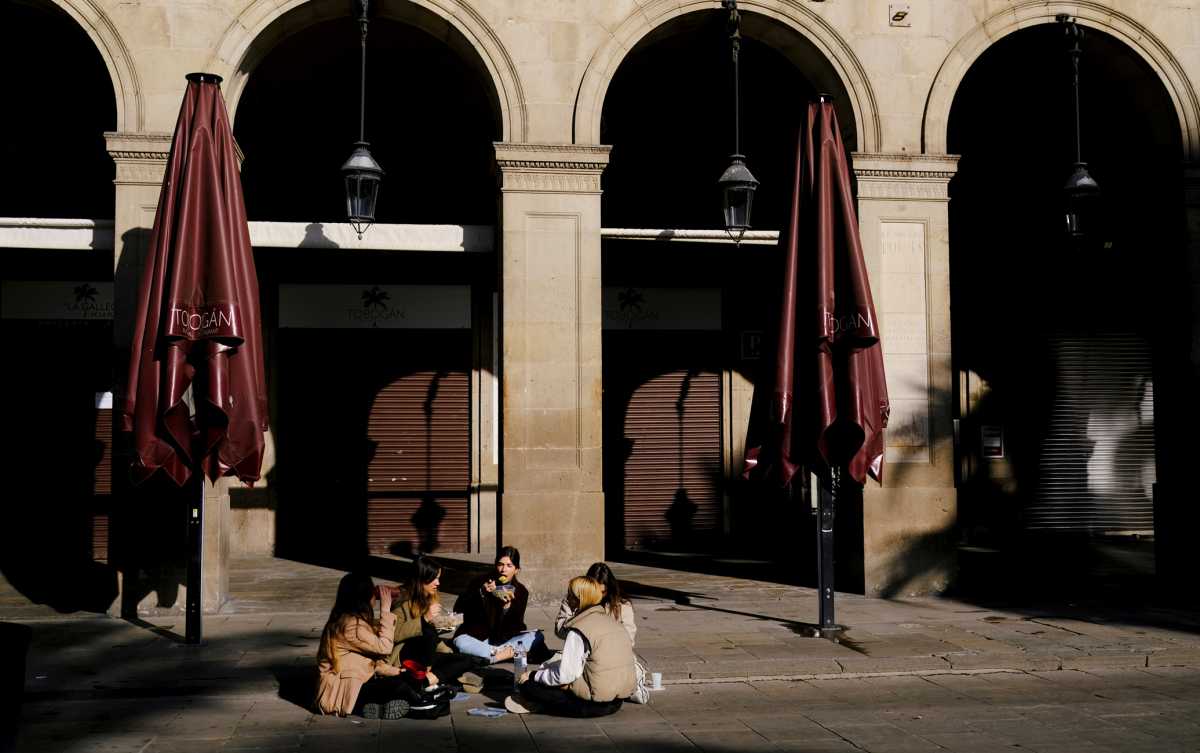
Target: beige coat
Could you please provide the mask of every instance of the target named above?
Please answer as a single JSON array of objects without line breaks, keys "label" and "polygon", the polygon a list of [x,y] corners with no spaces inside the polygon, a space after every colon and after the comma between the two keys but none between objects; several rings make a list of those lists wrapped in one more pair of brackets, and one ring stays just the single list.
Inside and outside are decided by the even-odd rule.
[{"label": "beige coat", "polygon": [[[352,713],[362,686],[376,674],[377,661],[392,652],[396,617],[390,612],[383,612],[379,626],[375,627],[357,617],[344,617],[333,641],[333,657],[326,655],[324,645],[318,650],[319,679],[316,704],[322,714],[348,715]],[[334,656],[337,660],[337,671],[334,670]]]}]

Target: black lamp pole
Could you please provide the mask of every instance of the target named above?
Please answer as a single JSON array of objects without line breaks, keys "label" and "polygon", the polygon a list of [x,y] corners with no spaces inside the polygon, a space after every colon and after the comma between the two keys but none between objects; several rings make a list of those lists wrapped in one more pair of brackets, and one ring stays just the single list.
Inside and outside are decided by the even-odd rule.
[{"label": "black lamp pole", "polygon": [[357,11],[361,34],[360,105],[360,129],[359,138],[351,155],[341,168],[344,177],[348,220],[361,239],[364,232],[374,221],[379,188],[384,171],[371,155],[365,137],[365,91],[369,0],[352,0],[352,7]]},{"label": "black lamp pole", "polygon": [[736,0],[722,0],[722,6],[729,10],[729,33],[732,54],[733,74],[734,150],[730,158],[731,162],[717,182],[722,191],[724,219],[727,232],[738,244],[749,226],[754,195],[758,182],[745,164],[740,148],[740,71],[739,66],[740,38],[740,18]]},{"label": "black lamp pole", "polygon": [[1074,19],[1065,14],[1058,14],[1055,19],[1063,28],[1068,41],[1068,54],[1071,59],[1073,108],[1073,170],[1064,186],[1066,209],[1066,234],[1073,239],[1081,239],[1090,229],[1087,208],[1094,204],[1100,193],[1099,185],[1090,174],[1081,154],[1080,79],[1080,61],[1082,50],[1083,31]]}]

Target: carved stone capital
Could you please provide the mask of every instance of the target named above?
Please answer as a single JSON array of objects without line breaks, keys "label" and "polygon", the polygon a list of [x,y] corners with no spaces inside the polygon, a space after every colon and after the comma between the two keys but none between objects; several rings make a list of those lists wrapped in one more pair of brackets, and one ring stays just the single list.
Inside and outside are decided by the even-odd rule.
[{"label": "carved stone capital", "polygon": [[503,191],[586,194],[600,192],[600,176],[607,164],[611,146],[510,143],[496,143],[496,163],[501,173],[501,187]]},{"label": "carved stone capital", "polygon": [[161,185],[171,145],[172,135],[168,133],[130,133],[108,132],[105,134],[108,151],[116,165],[116,175],[115,182],[119,185]]},{"label": "carved stone capital", "polygon": [[927,155],[854,153],[851,158],[858,183],[858,194],[860,199],[883,199],[933,201],[949,201],[948,184],[957,172],[958,155]]}]

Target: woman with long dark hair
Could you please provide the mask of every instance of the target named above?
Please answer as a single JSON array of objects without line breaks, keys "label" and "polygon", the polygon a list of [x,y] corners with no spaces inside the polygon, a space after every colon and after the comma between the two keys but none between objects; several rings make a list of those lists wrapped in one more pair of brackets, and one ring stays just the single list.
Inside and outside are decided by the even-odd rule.
[{"label": "woman with long dark hair", "polygon": [[446,684],[453,688],[458,685],[459,676],[477,665],[478,661],[473,657],[455,653],[439,636],[437,624],[445,613],[439,599],[442,566],[430,557],[420,556],[414,562],[406,585],[392,611],[396,619],[393,638],[394,645],[387,659],[389,665],[405,669],[412,680],[421,688]]},{"label": "woman with long dark hair", "polygon": [[[357,711],[365,714],[363,688],[375,681],[377,660],[387,655],[393,649],[394,615],[390,612],[391,594],[389,589],[377,589],[370,576],[353,572],[344,576],[339,584],[334,604],[321,636],[317,656],[319,676],[316,704],[321,713],[345,716]],[[379,693],[371,694],[371,711],[376,719],[381,713]],[[374,606],[377,597],[380,603],[380,617],[376,619]],[[385,706],[392,698],[382,698]],[[399,703],[391,710],[398,711]]]},{"label": "woman with long dark hair", "polygon": [[518,646],[528,652],[545,651],[541,631],[527,631],[524,616],[528,601],[528,589],[516,579],[520,568],[520,553],[515,547],[504,546],[497,553],[494,572],[477,577],[459,597],[455,609],[463,613],[463,622],[456,632],[453,642],[459,652],[494,663],[511,659]]},{"label": "woman with long dark hair", "polygon": [[[394,648],[395,615],[391,611],[392,587],[376,587],[370,576],[362,573],[349,573],[340,581],[334,605],[321,636],[317,657],[319,677],[315,703],[320,713],[344,716],[356,713],[371,719],[398,719],[407,716],[435,717],[448,713],[448,701],[417,692],[402,674],[402,670],[388,665],[385,659]],[[375,604],[378,599],[380,610],[378,620],[375,615]]]},{"label": "woman with long dark hair", "polygon": [[[607,564],[603,562],[592,563],[585,575],[599,582],[603,594],[600,603],[606,613],[623,626],[629,637],[631,646],[635,644],[637,628],[632,605],[624,595],[619,582]],[[555,623],[555,634],[561,639],[566,639],[568,631],[566,624],[574,614],[574,610],[569,605],[569,595],[561,601]]]}]

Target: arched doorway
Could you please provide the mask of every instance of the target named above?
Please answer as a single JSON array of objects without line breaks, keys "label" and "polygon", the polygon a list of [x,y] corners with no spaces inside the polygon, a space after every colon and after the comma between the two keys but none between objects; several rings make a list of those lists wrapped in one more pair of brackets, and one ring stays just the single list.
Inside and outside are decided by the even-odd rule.
[{"label": "arched doorway", "polygon": [[[652,558],[702,567],[714,562],[724,573],[746,566],[764,577],[781,578],[770,557],[810,546],[808,513],[786,499],[735,480],[765,330],[775,316],[779,256],[774,244],[736,246],[719,235],[698,243],[639,240],[611,234],[603,239],[604,333],[604,475],[608,556]],[[606,89],[600,125],[600,140],[613,148],[603,182],[603,226],[612,229],[721,229],[722,217],[717,182],[734,144],[727,13],[715,9],[679,15],[642,36],[617,69]],[[760,183],[754,206],[754,229],[782,231],[798,131],[805,106],[819,90],[831,93],[838,100],[844,139],[853,150],[858,130],[850,98],[831,64],[805,36],[775,18],[744,11],[741,24],[742,150]],[[794,578],[802,566],[782,577]]]},{"label": "arched doorway", "polygon": [[[244,154],[243,175],[249,219],[307,223],[303,249],[257,249],[278,456],[271,509],[234,509],[251,527],[264,529],[278,555],[345,565],[366,554],[466,551],[479,545],[480,500],[473,484],[478,474],[476,413],[481,371],[490,367],[492,295],[496,288],[494,253],[433,253],[404,245],[368,252],[342,250],[322,232],[323,224],[345,221],[340,168],[358,135],[359,33],[350,16],[302,24],[308,16],[287,14],[274,24],[303,26],[291,35],[271,26],[262,34],[273,46],[246,56],[256,63],[239,95],[234,130]],[[366,134],[373,154],[386,171],[376,218],[379,224],[494,226],[497,212],[492,144],[502,133],[497,94],[470,45],[430,12],[409,3],[387,7],[371,21],[368,43]]]},{"label": "arched doorway", "polygon": [[[991,46],[971,66],[955,95],[949,118],[947,149],[963,156],[950,190],[953,351],[959,378],[960,523],[971,552],[1019,549],[1022,564],[1034,564],[1063,583],[1090,569],[1121,579],[1153,572],[1155,488],[1178,378],[1180,326],[1185,319],[1182,141],[1176,111],[1160,79],[1139,55],[1115,37],[1087,27],[1081,70],[1082,155],[1102,189],[1101,224],[1086,243],[1071,243],[1064,235],[1062,187],[1071,170],[1073,115],[1069,62],[1061,26],[1045,24],[1010,33]],[[993,566],[971,568],[973,553],[964,560],[964,574],[1005,571]]]},{"label": "arched doorway", "polygon": [[[25,354],[12,362],[0,378],[4,394],[12,396],[6,418],[22,437],[4,453],[1,469],[8,484],[0,538],[0,570],[5,580],[33,602],[46,603],[62,611],[106,611],[116,594],[116,572],[107,565],[112,491],[113,290],[111,249],[51,250],[9,247],[0,252],[1,305],[0,335],[13,354]],[[114,211],[113,163],[106,150],[104,133],[117,127],[117,109],[108,70],[94,43],[74,19],[50,2],[6,3],[0,9],[0,43],[18,66],[10,70],[6,83],[7,109],[0,146],[5,172],[0,184],[0,217],[17,218],[32,230],[52,234],[64,227],[110,222]]]}]

